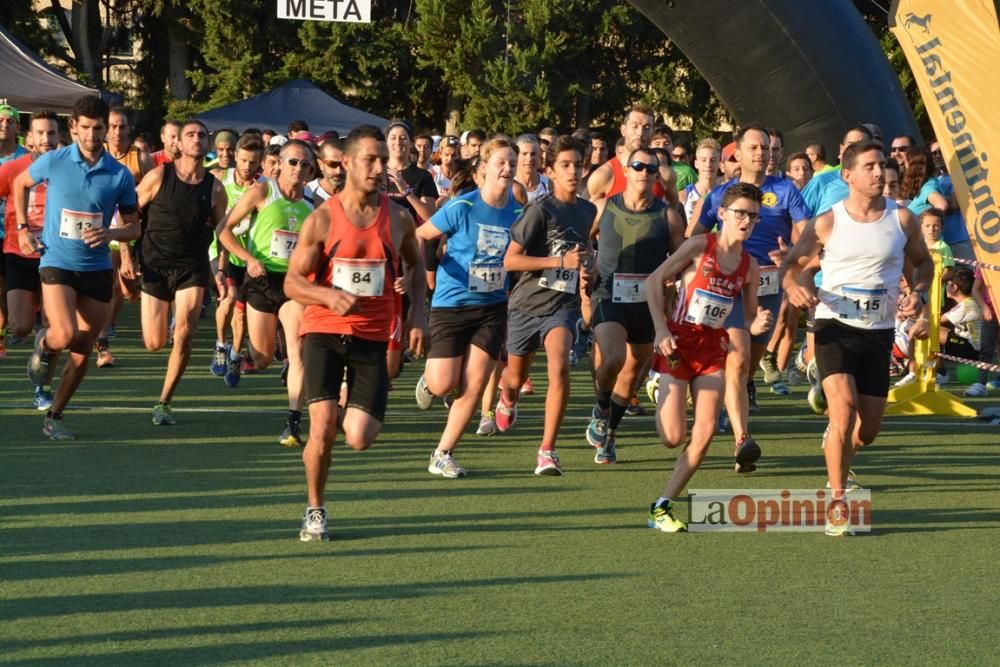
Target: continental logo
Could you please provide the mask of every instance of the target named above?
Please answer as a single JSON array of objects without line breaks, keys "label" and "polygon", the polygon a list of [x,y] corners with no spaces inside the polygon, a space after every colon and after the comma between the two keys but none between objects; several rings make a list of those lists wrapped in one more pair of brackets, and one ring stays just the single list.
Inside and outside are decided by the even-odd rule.
[{"label": "continental logo", "polygon": [[916,15],[912,12],[905,15],[903,26],[915,47],[923,72],[917,67],[913,68],[915,77],[924,77],[927,86],[933,95],[933,99],[925,99],[928,107],[937,106],[948,134],[947,138],[939,136],[940,142],[949,141],[955,150],[955,157],[959,164],[960,174],[956,174],[953,163],[949,169],[953,181],[961,178],[967,185],[975,216],[972,230],[976,243],[988,253],[1000,253],[1000,211],[990,186],[987,153],[977,148],[976,137],[968,124],[962,101],[957,97],[952,80],[952,64],[946,57],[950,49],[933,31],[932,14]]}]

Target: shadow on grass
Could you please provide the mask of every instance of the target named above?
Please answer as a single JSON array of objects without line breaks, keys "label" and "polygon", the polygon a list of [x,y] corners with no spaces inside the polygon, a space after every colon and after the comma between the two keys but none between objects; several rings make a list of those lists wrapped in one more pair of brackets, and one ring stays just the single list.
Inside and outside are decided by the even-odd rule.
[{"label": "shadow on grass", "polygon": [[873,535],[889,535],[893,534],[935,532],[963,530],[985,530],[996,531],[1000,526],[1000,514],[995,510],[971,510],[963,508],[946,509],[936,508],[908,509],[883,509],[873,506],[872,517]]}]

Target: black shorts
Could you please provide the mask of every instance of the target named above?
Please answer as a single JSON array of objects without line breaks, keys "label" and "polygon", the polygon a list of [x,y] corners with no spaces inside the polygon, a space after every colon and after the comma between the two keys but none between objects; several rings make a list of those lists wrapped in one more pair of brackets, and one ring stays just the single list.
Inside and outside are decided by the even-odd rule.
[{"label": "black shorts", "polygon": [[107,303],[111,301],[115,278],[115,273],[113,269],[93,271],[76,271],[66,270],[54,267],[39,268],[40,279],[43,284],[56,285],[62,285],[70,287],[80,296],[89,298],[99,302]]},{"label": "black shorts", "polygon": [[980,356],[980,351],[975,349],[970,340],[957,335],[950,329],[946,328],[948,332],[947,338],[943,347],[942,352],[949,355],[967,359],[973,362],[979,360]]},{"label": "black shorts", "polygon": [[207,289],[211,281],[209,270],[194,270],[181,268],[175,269],[161,269],[143,265],[142,270],[142,284],[141,288],[143,292],[163,301],[173,302],[177,292],[184,289],[201,287]]},{"label": "black shorts", "polygon": [[303,337],[302,351],[304,367],[304,404],[325,401],[339,401],[342,383],[346,377],[348,392],[347,406],[359,409],[384,422],[390,384],[386,362],[387,343],[337,334],[310,333]]},{"label": "black shorts", "polygon": [[267,272],[265,276],[254,278],[247,274],[238,297],[239,300],[245,302],[256,310],[277,315],[282,305],[288,300],[284,292],[284,282],[286,274],[282,273]]},{"label": "black shorts", "polygon": [[238,288],[242,286],[245,280],[246,274],[246,266],[236,266],[227,262],[224,270],[226,278],[230,281],[230,283]]},{"label": "black shorts", "polygon": [[8,290],[25,290],[33,293],[38,292],[40,285],[39,264],[41,259],[35,258],[27,258],[9,252],[5,257],[5,263]]},{"label": "black shorts", "polygon": [[431,342],[428,358],[451,358],[464,356],[469,345],[473,345],[485,351],[493,360],[498,358],[505,338],[507,322],[507,302],[503,302],[488,306],[467,306],[451,308],[431,308],[429,327]]},{"label": "black shorts", "polygon": [[889,389],[889,367],[894,337],[894,328],[870,330],[857,328],[830,319],[819,319],[814,322],[815,346],[815,357],[821,378],[840,373],[845,373],[853,377],[859,394],[876,397],[886,397]]},{"label": "black shorts", "polygon": [[646,303],[615,303],[610,299],[602,299],[593,301],[590,327],[593,332],[600,323],[614,322],[623,326],[626,331],[626,342],[633,344],[649,344],[653,342],[655,334],[654,326],[650,312]]}]

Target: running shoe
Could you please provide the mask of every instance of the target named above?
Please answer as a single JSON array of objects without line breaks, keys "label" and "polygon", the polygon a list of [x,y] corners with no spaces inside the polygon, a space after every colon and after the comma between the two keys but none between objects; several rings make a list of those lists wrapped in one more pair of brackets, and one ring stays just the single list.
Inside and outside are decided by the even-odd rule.
[{"label": "running shoe", "polygon": [[46,386],[39,386],[35,388],[33,400],[33,404],[36,409],[42,411],[46,411],[51,408],[54,399],[50,388]]},{"label": "running shoe", "polygon": [[787,384],[780,380],[770,384],[770,388],[772,393],[783,396],[791,395],[791,391]]},{"label": "running shoe", "polygon": [[115,360],[109,348],[99,349],[97,355],[96,365],[98,368],[111,367],[115,367]]},{"label": "running shoe", "polygon": [[443,406],[446,410],[450,410],[450,409],[456,398],[456,395],[453,393],[447,395],[442,398],[442,402]]},{"label": "running shoe", "polygon": [[416,384],[415,393],[415,398],[418,408],[422,410],[427,410],[431,408],[437,398],[427,387],[427,386],[424,376],[422,375]]},{"label": "running shoe", "polygon": [[533,474],[540,476],[561,476],[562,472],[560,462],[557,454],[555,450],[551,450],[547,451],[539,450],[536,457],[536,466]]},{"label": "running shoe", "polygon": [[532,381],[529,376],[522,385],[520,390],[520,394],[525,395],[533,395],[535,392],[535,388]]},{"label": "running shoe", "polygon": [[777,365],[775,357],[770,353],[766,352],[759,362],[759,367],[763,372],[763,376],[765,383],[770,384],[777,382],[781,379],[781,372]]},{"label": "running shoe", "polygon": [[755,383],[753,379],[750,379],[747,384],[747,389],[749,408],[749,413],[754,413],[758,412],[757,391]]},{"label": "running shoe", "polygon": [[649,399],[654,405],[658,405],[659,382],[659,378],[652,378],[652,377],[646,381],[645,386],[646,394]]},{"label": "running shoe", "polygon": [[502,433],[506,432],[511,429],[516,422],[518,413],[517,402],[507,405],[501,392],[495,411],[495,418],[497,430]]},{"label": "running shoe", "polygon": [[596,464],[615,464],[617,459],[615,441],[615,437],[609,434],[606,438],[603,445],[597,448],[594,459]]},{"label": "running shoe", "polygon": [[583,329],[583,322],[582,318],[577,321],[575,329],[575,339],[572,348],[573,357],[578,361],[587,357],[591,338],[591,331]]},{"label": "running shoe", "polygon": [[851,536],[855,534],[849,523],[849,517],[846,506],[842,501],[831,503],[827,511],[827,517],[825,529],[826,536],[840,537]]},{"label": "running shoe", "polygon": [[51,440],[57,441],[74,440],[75,436],[72,432],[66,429],[61,418],[57,419],[46,417],[43,422],[43,428],[41,432]]},{"label": "running shoe", "polygon": [[300,435],[300,424],[292,424],[288,423],[279,438],[279,444],[286,447],[304,447],[305,445]]},{"label": "running shoe", "polygon": [[911,384],[916,381],[916,376],[914,372],[909,372],[894,384],[895,387],[902,387]]},{"label": "running shoe", "polygon": [[608,437],[608,413],[601,410],[598,406],[594,406],[592,413],[592,417],[586,431],[586,438],[589,444],[596,448],[603,447]]},{"label": "running shoe", "polygon": [[224,377],[225,384],[230,388],[235,388],[239,385],[241,376],[241,358],[233,359],[230,357],[227,361],[227,368]]},{"label": "running shoe", "polygon": [[636,394],[634,393],[626,407],[625,414],[628,416],[641,416],[645,414],[645,410],[641,405]]},{"label": "running shoe", "polygon": [[804,384],[807,382],[805,373],[794,367],[788,370],[788,386],[799,386]]},{"label": "running shoe", "polygon": [[210,372],[217,377],[225,377],[228,365],[227,363],[228,357],[226,346],[220,347],[217,345],[214,350],[211,364],[210,365]]},{"label": "running shoe", "polygon": [[47,329],[43,328],[36,333],[33,351],[29,358],[27,366],[27,375],[33,386],[39,386],[43,385],[48,381],[49,371],[49,359],[46,358],[43,352],[43,343]]},{"label": "running shoe", "polygon": [[432,474],[448,478],[466,477],[466,471],[459,465],[450,452],[443,452],[439,453],[435,451],[431,454],[428,471]]},{"label": "running shoe", "polygon": [[174,425],[176,422],[171,410],[169,404],[159,402],[153,407],[152,423],[155,425]]},{"label": "running shoe", "polygon": [[307,508],[304,516],[302,528],[299,534],[299,538],[301,542],[320,541],[329,541],[329,535],[327,525],[327,516],[325,508],[319,507],[317,508]]},{"label": "running shoe", "polygon": [[1000,390],[1000,380],[992,380],[987,383],[987,388],[991,390]]},{"label": "running shoe", "polygon": [[816,384],[820,382],[818,367],[815,357],[806,365],[806,371],[807,381],[811,384]]},{"label": "running shoe", "polygon": [[683,532],[687,532],[687,524],[673,516],[673,504],[668,500],[659,502],[651,504],[647,521],[647,526],[660,531],[670,533]]},{"label": "running shoe", "polygon": [[249,354],[242,355],[242,359],[240,368],[241,374],[256,374],[258,370],[253,360],[252,356]]},{"label": "running shoe", "polygon": [[482,416],[476,434],[480,436],[490,436],[494,435],[498,432],[494,411],[489,411]]},{"label": "running shoe", "polygon": [[807,394],[807,402],[816,415],[823,415],[827,409],[827,403],[823,389],[819,384],[812,385]]},{"label": "running shoe", "polygon": [[738,473],[749,473],[755,471],[757,467],[756,463],[761,456],[761,448],[749,434],[743,434],[736,446],[735,453],[735,471]]},{"label": "running shoe", "polygon": [[988,392],[985,384],[977,382],[968,386],[963,393],[965,397],[985,397]]}]

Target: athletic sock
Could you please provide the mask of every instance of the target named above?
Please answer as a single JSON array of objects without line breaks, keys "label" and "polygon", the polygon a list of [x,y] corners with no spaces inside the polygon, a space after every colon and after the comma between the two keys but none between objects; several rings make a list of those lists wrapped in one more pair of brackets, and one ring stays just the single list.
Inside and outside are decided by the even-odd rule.
[{"label": "athletic sock", "polygon": [[614,401],[610,401],[610,415],[608,425],[609,431],[615,431],[619,425],[623,418],[626,410],[627,405],[622,405]]},{"label": "athletic sock", "polygon": [[667,497],[661,496],[657,500],[653,506],[659,506],[665,502],[669,508],[673,501]]},{"label": "athletic sock", "polygon": [[51,410],[48,410],[45,417],[49,419],[60,420],[64,417],[62,413],[57,413]]},{"label": "athletic sock", "polygon": [[241,355],[238,349],[232,348],[229,355],[231,361],[238,361],[241,359]]},{"label": "athletic sock", "polygon": [[288,412],[288,425],[298,425],[301,420],[301,411],[289,409]]},{"label": "athletic sock", "polygon": [[612,391],[604,391],[596,390],[595,395],[597,404],[600,410],[607,413],[611,407],[611,399]]},{"label": "athletic sock", "polygon": [[224,342],[220,341],[217,341],[215,345],[217,351],[218,350],[224,350],[225,346]]}]

